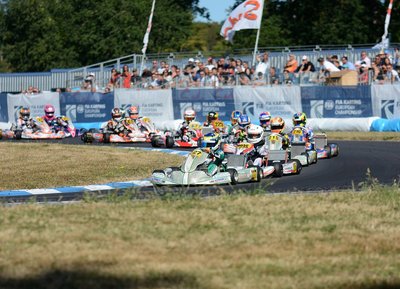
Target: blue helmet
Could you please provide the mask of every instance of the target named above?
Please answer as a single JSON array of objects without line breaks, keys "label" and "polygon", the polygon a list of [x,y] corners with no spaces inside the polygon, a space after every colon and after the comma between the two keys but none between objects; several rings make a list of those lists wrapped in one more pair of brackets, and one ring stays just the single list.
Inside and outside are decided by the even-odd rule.
[{"label": "blue helmet", "polygon": [[204,149],[211,149],[211,151],[216,151],[220,148],[221,142],[221,138],[219,134],[215,133],[209,133],[204,136],[202,141],[201,144],[201,148]]},{"label": "blue helmet", "polygon": [[236,110],[232,112],[231,115],[231,121],[232,125],[233,125],[237,124],[239,119],[242,114],[239,110]]},{"label": "blue helmet", "polygon": [[269,126],[271,119],[272,118],[270,113],[267,110],[266,112],[262,112],[259,117],[260,123],[261,126],[265,128],[265,127]]},{"label": "blue helmet", "polygon": [[247,126],[251,124],[251,121],[249,116],[245,114],[242,114],[239,118],[238,123],[241,128],[245,128]]}]

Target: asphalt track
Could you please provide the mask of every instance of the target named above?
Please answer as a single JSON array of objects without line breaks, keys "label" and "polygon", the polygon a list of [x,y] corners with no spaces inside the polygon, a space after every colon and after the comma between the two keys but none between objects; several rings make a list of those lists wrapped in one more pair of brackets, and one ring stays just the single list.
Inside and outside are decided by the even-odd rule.
[{"label": "asphalt track", "polygon": [[[181,193],[205,195],[214,195],[222,191],[230,193],[239,191],[250,192],[255,189],[259,192],[271,193],[294,192],[308,192],[329,191],[341,189],[358,189],[367,179],[367,170],[369,169],[373,177],[378,179],[379,182],[385,184],[392,184],[394,180],[400,180],[400,142],[380,141],[331,141],[338,143],[340,147],[340,156],[330,159],[318,160],[317,164],[308,167],[304,167],[300,175],[284,176],[280,178],[269,178],[265,179],[260,183],[255,183],[239,184],[235,186],[222,186],[216,187],[202,186],[198,186],[187,188],[167,188],[159,189],[155,192],[162,195],[166,193]],[[82,198],[82,194],[71,194],[52,196],[50,195],[36,196],[37,201],[47,200],[45,201],[76,200]],[[150,144],[89,144],[93,146],[136,147],[150,147]],[[79,138],[74,139],[67,139],[56,141],[46,141],[73,145],[82,144]],[[154,193],[154,188],[140,188],[140,193],[136,196],[145,197],[146,192],[153,191]],[[14,198],[7,201],[25,201],[22,199]],[[103,195],[108,192],[102,192]]]}]

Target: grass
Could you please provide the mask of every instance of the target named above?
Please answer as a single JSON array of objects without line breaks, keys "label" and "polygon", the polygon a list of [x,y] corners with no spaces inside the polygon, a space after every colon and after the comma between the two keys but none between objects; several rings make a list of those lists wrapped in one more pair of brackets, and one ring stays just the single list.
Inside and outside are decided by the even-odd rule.
[{"label": "grass", "polygon": [[0,165],[1,177],[0,190],[44,188],[62,186],[98,184],[116,181],[127,181],[148,178],[153,170],[181,163],[182,157],[160,153],[151,153],[147,152],[96,146],[50,144],[44,143],[20,143],[0,142],[0,154],[2,158]]},{"label": "grass", "polygon": [[142,202],[132,202],[125,199],[108,201],[92,201],[64,206],[23,205],[12,207],[0,207],[0,288],[10,289],[19,288],[182,288],[232,289],[237,288],[294,288],[298,289],[337,288],[400,288],[400,190],[398,185],[383,187],[372,181],[363,193],[347,192],[312,195],[226,195],[215,198],[201,199],[190,197],[155,199]]},{"label": "grass", "polygon": [[351,132],[327,131],[328,139],[329,140],[362,140],[383,141],[400,141],[400,133],[398,132]]}]

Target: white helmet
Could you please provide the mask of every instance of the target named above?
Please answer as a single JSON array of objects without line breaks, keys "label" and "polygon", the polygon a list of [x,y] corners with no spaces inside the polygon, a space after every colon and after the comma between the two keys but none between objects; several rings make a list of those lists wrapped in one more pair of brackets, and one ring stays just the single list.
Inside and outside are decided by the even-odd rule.
[{"label": "white helmet", "polygon": [[184,120],[188,123],[189,123],[194,120],[195,120],[196,116],[196,114],[194,110],[190,108],[186,110],[185,109],[184,116]]},{"label": "white helmet", "polygon": [[247,131],[247,138],[249,143],[256,144],[260,142],[262,140],[264,131],[262,127],[258,125],[251,124],[248,128]]}]

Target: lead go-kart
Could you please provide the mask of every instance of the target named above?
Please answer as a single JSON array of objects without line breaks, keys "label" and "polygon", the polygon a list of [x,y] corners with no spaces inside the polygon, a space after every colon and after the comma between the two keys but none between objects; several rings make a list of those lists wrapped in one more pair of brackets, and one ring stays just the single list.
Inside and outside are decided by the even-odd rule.
[{"label": "lead go-kart", "polygon": [[208,175],[208,164],[212,161],[208,153],[203,151],[200,149],[196,149],[191,152],[180,167],[170,167],[163,170],[155,170],[152,175],[151,182],[156,186],[183,186],[196,185],[209,185],[234,184],[253,181],[258,182],[261,180],[261,175],[259,167],[253,167],[245,168],[232,166],[229,162],[229,158],[220,166],[217,173],[213,175]]},{"label": "lead go-kart", "polygon": [[117,133],[108,129],[107,126],[100,129],[91,129],[82,132],[81,137],[82,141],[86,143],[98,142],[105,143],[126,143],[147,142],[151,142],[152,136],[160,133],[155,127],[154,123],[147,117],[143,117],[139,119],[137,124],[134,120],[128,119],[123,120],[120,126],[120,131],[121,132]]},{"label": "lead go-kart", "polygon": [[59,116],[57,120],[58,125],[52,128],[46,123],[43,118],[39,117],[34,118],[33,120],[35,124],[35,129],[25,128],[27,129],[20,129],[14,125],[8,130],[0,130],[0,139],[29,139],[33,140],[48,139],[61,139],[69,137],[75,137],[76,133],[75,128],[72,123],[68,118],[64,116]]}]

